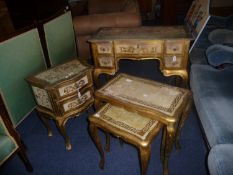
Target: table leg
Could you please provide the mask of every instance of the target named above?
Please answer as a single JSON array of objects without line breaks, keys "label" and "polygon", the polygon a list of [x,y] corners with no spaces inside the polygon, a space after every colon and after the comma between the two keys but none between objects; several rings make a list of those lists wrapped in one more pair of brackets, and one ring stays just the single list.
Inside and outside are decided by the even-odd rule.
[{"label": "table leg", "polygon": [[180,73],[180,77],[182,78],[182,81],[181,86],[186,87],[188,86],[188,74],[186,70],[181,72],[183,73],[181,75]]},{"label": "table leg", "polygon": [[175,145],[177,150],[180,150],[181,148],[179,141],[180,137],[181,129],[182,129],[185,122],[190,113],[191,108],[192,104],[192,100],[191,96],[188,100],[188,103],[181,116],[181,118],[177,127],[176,139],[175,142],[176,142]]},{"label": "table leg", "polygon": [[65,128],[65,124],[67,120],[68,119],[59,119],[55,121],[58,129],[59,129],[59,130],[65,141],[66,147],[67,150],[71,150],[72,146],[71,145],[70,140],[68,136]]},{"label": "table leg", "polygon": [[163,168],[163,175],[167,175],[169,174],[168,165],[169,157],[172,150],[175,139],[175,125],[173,124],[169,124],[171,125],[167,125],[166,129],[165,148],[164,153]]},{"label": "table leg", "polygon": [[53,134],[52,135],[52,130],[48,122],[48,119],[43,116],[43,114],[38,111],[38,113],[37,111],[38,115],[40,118],[42,122],[45,126],[47,128],[48,136],[52,136]]},{"label": "table leg", "polygon": [[90,134],[95,144],[96,145],[101,157],[101,159],[99,163],[99,167],[102,169],[104,168],[105,160],[104,151],[103,151],[99,136],[98,135],[97,130],[97,126],[91,122],[90,121],[89,128]]},{"label": "table leg", "polygon": [[166,133],[166,128],[164,125],[162,135],[162,139],[160,149],[160,158],[163,163],[164,159],[165,149]]},{"label": "table leg", "polygon": [[139,149],[140,153],[141,165],[141,175],[146,175],[147,167],[148,169],[148,164],[150,159],[151,151],[151,147],[150,145],[145,147],[140,146]]},{"label": "table leg", "polygon": [[[98,88],[102,85],[101,84],[99,80],[100,73],[101,74],[106,74],[107,76],[114,75],[115,75],[116,71],[116,69],[117,68],[113,67],[110,69],[94,69],[93,77],[94,83],[97,89]],[[107,79],[107,81],[111,79],[107,78],[106,81]]]},{"label": "table leg", "polygon": [[181,77],[182,81],[181,83],[177,80],[179,79],[177,79],[176,83],[180,83],[179,86],[186,87],[187,87],[188,83],[188,73],[186,69],[178,70],[164,70],[160,68],[160,69],[164,76],[177,76]]},{"label": "table leg", "polygon": [[94,72],[93,77],[96,88],[99,88],[100,86],[99,76],[101,73],[102,72],[98,69],[94,69]]},{"label": "table leg", "polygon": [[95,98],[94,101],[94,106],[96,112],[101,106],[101,101],[99,99]]},{"label": "table leg", "polygon": [[108,133],[106,133],[106,143],[105,148],[106,152],[109,152],[110,150],[110,134]]}]

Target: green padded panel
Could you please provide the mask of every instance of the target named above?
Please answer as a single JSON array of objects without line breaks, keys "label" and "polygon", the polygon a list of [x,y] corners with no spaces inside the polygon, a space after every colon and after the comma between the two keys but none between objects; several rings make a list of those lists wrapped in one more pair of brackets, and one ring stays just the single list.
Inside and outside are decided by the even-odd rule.
[{"label": "green padded panel", "polygon": [[[6,135],[6,129],[5,129],[3,121],[0,119],[0,135]],[[0,117],[1,117],[1,116],[0,115]]]},{"label": "green padded panel", "polygon": [[47,47],[49,55],[49,58],[52,66],[54,66],[64,62],[70,59],[73,59],[77,57],[76,46],[75,37],[72,20],[71,13],[70,11],[66,13],[44,24],[44,29]]},{"label": "green padded panel", "polygon": [[12,153],[16,152],[15,151],[18,147],[16,143],[14,142],[12,137],[9,137],[4,135],[0,135],[0,166]]},{"label": "green padded panel", "polygon": [[0,89],[2,92],[9,114],[14,125],[17,125],[36,105],[31,89],[29,85],[25,80],[25,78],[40,71],[45,70],[45,66],[44,57],[37,29],[33,29],[20,35],[0,43]]}]

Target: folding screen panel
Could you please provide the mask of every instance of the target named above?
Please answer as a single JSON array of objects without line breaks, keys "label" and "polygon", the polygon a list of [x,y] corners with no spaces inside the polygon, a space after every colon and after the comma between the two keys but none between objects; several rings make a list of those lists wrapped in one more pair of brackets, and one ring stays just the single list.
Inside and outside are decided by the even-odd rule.
[{"label": "folding screen panel", "polygon": [[4,41],[0,43],[0,88],[2,92],[11,118],[14,125],[16,125],[34,108],[36,104],[32,93],[29,85],[25,80],[25,78],[40,71],[45,70],[46,66],[44,60],[44,56],[41,45],[37,29],[33,29],[29,31],[21,34],[8,40]]},{"label": "folding screen panel", "polygon": [[75,37],[72,20],[71,12],[69,11],[51,20],[43,25],[45,36],[48,53],[51,65],[52,66],[62,63],[70,59],[73,59],[77,57],[76,46]]}]

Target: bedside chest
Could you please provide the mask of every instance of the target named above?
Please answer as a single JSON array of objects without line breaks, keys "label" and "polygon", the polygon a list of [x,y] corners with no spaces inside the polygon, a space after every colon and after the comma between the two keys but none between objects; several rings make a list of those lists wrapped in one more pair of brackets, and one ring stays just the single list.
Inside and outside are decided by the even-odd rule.
[{"label": "bedside chest", "polygon": [[65,128],[65,124],[69,118],[74,117],[78,115],[92,105],[94,100],[93,95],[92,67],[89,66],[82,63],[77,60],[72,60],[70,61],[52,68],[38,74],[32,76],[26,79],[31,85],[37,104],[37,110],[43,122],[48,130],[48,135],[51,136],[52,134],[51,129],[48,123],[47,119],[53,119],[65,140],[67,150],[71,150],[71,145],[70,140],[66,132]]},{"label": "bedside chest", "polygon": [[92,51],[95,65],[94,74],[94,81],[98,84],[98,76],[103,73],[113,75],[117,72],[119,68],[118,64],[119,60],[123,59],[140,60],[152,59],[156,59],[160,61],[160,69],[164,76],[168,76],[177,75],[182,78],[184,83],[187,83],[188,77],[187,68],[188,58],[188,54],[190,43],[192,36],[185,30],[184,26],[161,26],[153,27],[142,27],[120,28],[103,28],[95,35],[89,40],[91,44]]}]

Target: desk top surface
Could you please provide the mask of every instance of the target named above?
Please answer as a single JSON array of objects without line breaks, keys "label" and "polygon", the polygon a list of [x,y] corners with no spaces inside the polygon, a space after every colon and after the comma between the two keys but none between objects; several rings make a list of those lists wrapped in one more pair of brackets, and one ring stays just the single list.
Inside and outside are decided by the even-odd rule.
[{"label": "desk top surface", "polygon": [[89,41],[92,42],[98,40],[112,40],[131,39],[144,39],[148,40],[161,39],[187,39],[191,40],[193,39],[191,34],[190,33],[186,31],[184,26],[158,26],[154,27],[148,26],[142,26],[144,27],[140,27],[120,28],[103,28],[98,31]]}]

